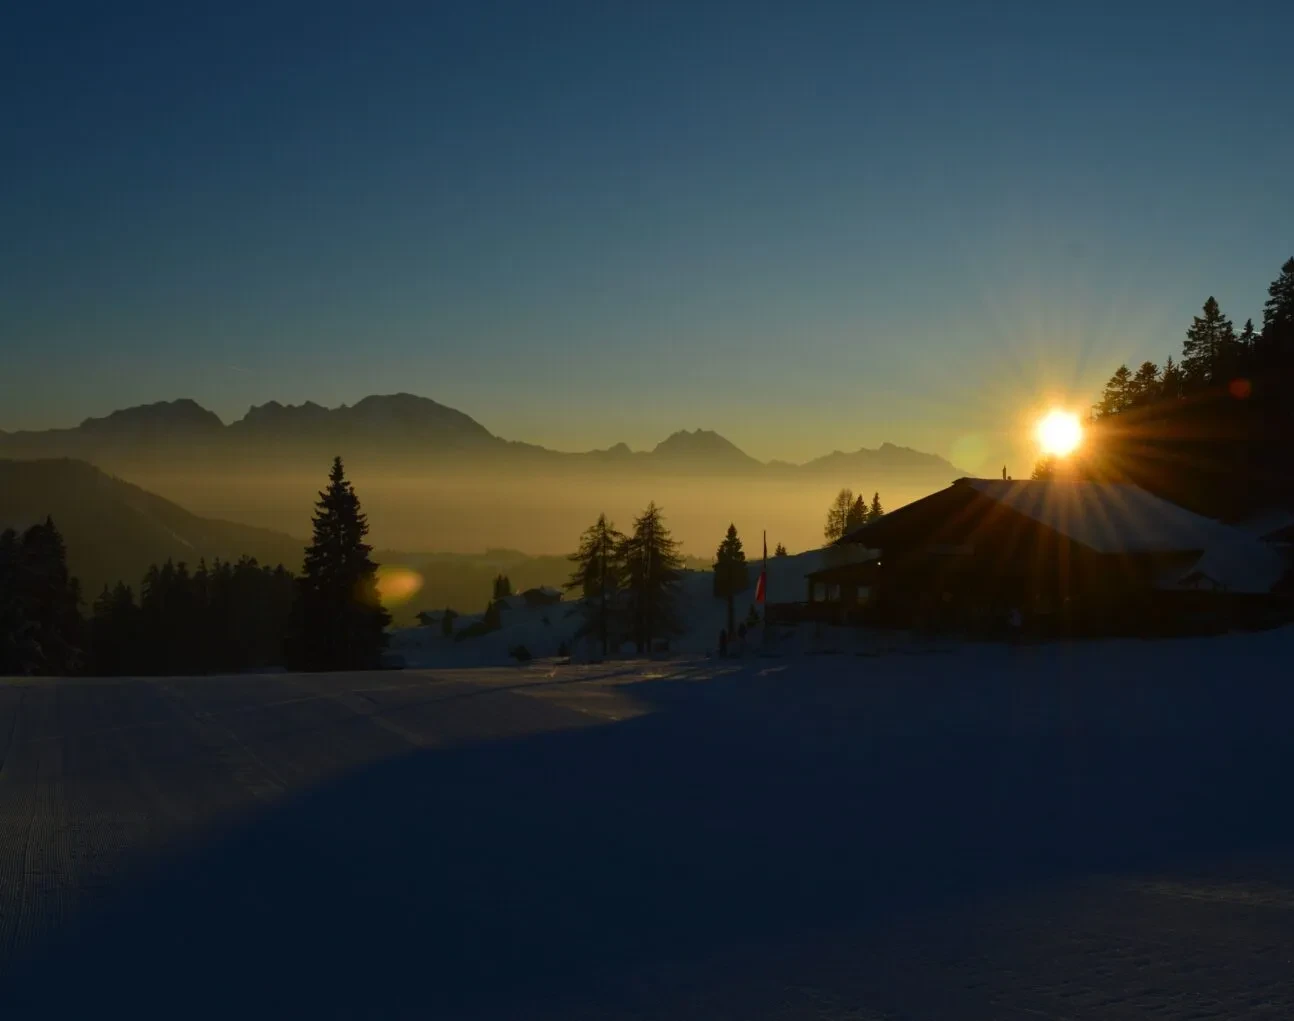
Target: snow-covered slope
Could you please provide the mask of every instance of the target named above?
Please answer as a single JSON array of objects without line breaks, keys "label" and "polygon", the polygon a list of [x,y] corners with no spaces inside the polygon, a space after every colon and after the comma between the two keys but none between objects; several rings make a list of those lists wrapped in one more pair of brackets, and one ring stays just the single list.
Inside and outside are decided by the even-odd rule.
[{"label": "snow-covered slope", "polygon": [[[572,641],[580,623],[575,602],[568,601],[552,606],[527,608],[519,596],[510,597],[502,613],[502,627],[495,632],[459,641],[443,637],[438,625],[393,630],[390,651],[402,657],[407,666],[420,667],[495,665],[512,661],[509,650],[521,644],[535,657],[554,656],[565,642],[577,658],[588,652]],[[713,575],[707,571],[688,571],[682,579],[678,611],[684,623],[684,633],[671,639],[671,652],[704,653],[715,649],[719,630],[726,625],[726,601],[712,595]],[[791,556],[768,559],[768,597],[770,602],[793,602],[805,599],[805,574],[823,567],[825,550],[814,550]],[[754,601],[755,583],[760,570],[759,560],[750,563],[750,588],[735,599],[735,616],[739,621],[745,617]],[[482,619],[480,615],[462,615],[454,622],[459,631]]]}]

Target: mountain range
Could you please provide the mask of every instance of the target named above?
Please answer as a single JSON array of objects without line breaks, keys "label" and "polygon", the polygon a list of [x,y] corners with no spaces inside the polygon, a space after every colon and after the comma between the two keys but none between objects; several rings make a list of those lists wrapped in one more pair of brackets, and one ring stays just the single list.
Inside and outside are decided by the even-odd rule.
[{"label": "mountain range", "polygon": [[272,530],[198,516],[160,496],[109,475],[82,461],[62,460],[0,460],[0,527],[20,530],[51,516],[65,539],[71,573],[80,580],[86,601],[92,600],[105,585],[123,581],[136,586],[148,565],[170,559],[196,566],[199,560],[236,560],[245,554],[271,566],[280,563],[298,571],[305,542]]},{"label": "mountain range", "polygon": [[846,483],[855,477],[898,474],[937,486],[965,474],[942,457],[889,443],[848,452],[837,451],[798,465],[780,461],[760,462],[714,431],[677,431],[648,451],[632,451],[624,442],[605,449],[570,454],[499,437],[467,414],[424,397],[401,393],[369,396],[353,405],[330,409],[311,402],[289,406],[274,401],[251,408],[241,419],[228,424],[190,398],[126,408],[100,418],[88,418],[76,427],[40,431],[0,432],[0,458],[78,458],[112,470],[206,461],[250,467],[324,460],[336,454],[385,466],[442,464],[477,470],[518,467],[556,471],[620,471],[666,475],[713,474],[775,477],[832,476]]},{"label": "mountain range", "polygon": [[[294,572],[300,571],[306,540],[281,532],[198,515],[148,490],[114,477],[85,462],[66,459],[0,461],[0,532],[9,527],[19,531],[51,517],[65,539],[70,572],[80,581],[87,606],[104,587],[122,580],[136,589],[149,565],[171,560],[195,568],[200,561],[235,560],[248,555],[267,565],[283,565]],[[532,587],[562,585],[572,568],[566,555],[535,556],[511,549],[491,549],[478,553],[411,553],[379,548],[374,554],[379,563],[409,569],[418,575],[421,587],[410,603],[391,606],[398,622],[407,624],[416,610],[451,606],[463,613],[484,610],[496,574],[506,573],[517,591]],[[688,558],[687,567],[705,568],[709,561]],[[304,507],[300,523],[309,525]]]}]

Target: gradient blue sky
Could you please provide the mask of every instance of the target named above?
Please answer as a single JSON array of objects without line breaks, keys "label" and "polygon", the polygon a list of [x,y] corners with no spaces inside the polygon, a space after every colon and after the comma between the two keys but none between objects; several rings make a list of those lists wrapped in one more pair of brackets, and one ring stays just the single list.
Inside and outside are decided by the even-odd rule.
[{"label": "gradient blue sky", "polygon": [[23,4],[0,21],[0,429],[44,428],[145,401],[190,395],[229,420],[264,400],[350,402],[370,392],[414,391],[463,409],[500,434],[565,448],[654,443],[675,428],[714,427],[757,456],[797,459],[886,440],[939,451],[972,470],[1030,454],[1023,417],[1053,397],[1083,407],[1118,361],[1175,354],[1191,315],[1211,292],[1237,321],[1259,314],[1266,286],[1294,250],[1294,4],[960,4],[219,4]]}]

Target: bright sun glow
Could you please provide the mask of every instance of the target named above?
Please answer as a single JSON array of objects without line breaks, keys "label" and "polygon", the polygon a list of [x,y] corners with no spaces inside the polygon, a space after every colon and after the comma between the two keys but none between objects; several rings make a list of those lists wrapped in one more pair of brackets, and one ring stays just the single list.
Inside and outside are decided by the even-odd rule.
[{"label": "bright sun glow", "polygon": [[1044,454],[1058,456],[1067,456],[1079,446],[1082,438],[1082,427],[1076,414],[1059,410],[1051,410],[1038,423],[1036,433],[1039,444]]}]

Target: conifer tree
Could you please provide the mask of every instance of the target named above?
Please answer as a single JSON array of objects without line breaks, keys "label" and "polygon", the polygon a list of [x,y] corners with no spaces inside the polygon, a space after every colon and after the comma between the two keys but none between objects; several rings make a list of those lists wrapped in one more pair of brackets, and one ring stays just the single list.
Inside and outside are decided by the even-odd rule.
[{"label": "conifer tree", "polygon": [[861,492],[856,498],[847,513],[842,534],[847,535],[866,524],[868,519],[868,506]]},{"label": "conifer tree", "polygon": [[735,623],[735,595],[749,587],[749,582],[746,555],[734,524],[730,525],[717,550],[713,567],[714,577],[713,594],[726,599],[728,633],[732,635]]},{"label": "conifer tree", "polygon": [[34,672],[37,659],[37,649],[34,639],[34,628],[27,616],[27,608],[21,581],[20,563],[22,550],[19,538],[13,528],[0,532],[0,675],[25,675]]},{"label": "conifer tree", "polygon": [[141,659],[142,639],[140,613],[131,588],[119,581],[113,589],[106,586],[93,605],[91,623],[93,673],[100,676],[114,676],[143,672],[144,666]]},{"label": "conifer tree", "polygon": [[512,587],[509,577],[501,573],[494,579],[492,599],[496,601],[507,598],[512,595]]},{"label": "conifer tree", "polygon": [[682,565],[678,552],[678,545],[672,538],[659,509],[653,501],[634,523],[634,531],[620,543],[620,558],[624,564],[626,608],[630,631],[639,652],[651,652],[653,640],[678,632],[679,626],[676,608],[677,591]]},{"label": "conifer tree", "polygon": [[776,545],[774,553],[774,557],[785,557],[789,555],[787,548],[784,544],[779,542]]},{"label": "conifer tree", "polygon": [[1159,368],[1154,362],[1147,360],[1140,365],[1130,381],[1128,395],[1129,406],[1139,407],[1155,403],[1161,396],[1161,381]]},{"label": "conifer tree", "polygon": [[28,672],[49,675],[64,675],[77,672],[83,664],[83,621],[79,613],[80,596],[79,583],[68,573],[65,544],[52,519],[47,517],[45,523],[32,526],[23,535],[18,549],[16,581],[27,627],[27,641],[34,657],[28,664]]},{"label": "conifer tree", "polygon": [[1257,347],[1260,363],[1263,367],[1282,375],[1284,387],[1294,388],[1294,258],[1290,258],[1282,266],[1280,276],[1270,284],[1263,312],[1263,326]]},{"label": "conifer tree", "polygon": [[346,480],[342,460],[338,456],[333,463],[327,488],[319,494],[314,517],[313,541],[306,550],[303,574],[299,579],[294,641],[296,659],[302,668],[313,670],[371,669],[380,665],[381,654],[386,642],[385,628],[391,618],[379,601],[376,579],[377,566],[371,558],[371,546],[364,541],[369,528],[353,486]]},{"label": "conifer tree", "polygon": [[875,492],[867,514],[867,522],[871,523],[879,520],[885,513],[879,497],[879,492]]},{"label": "conifer tree", "polygon": [[1181,397],[1183,384],[1181,371],[1170,355],[1166,361],[1161,375],[1160,388],[1160,396],[1165,400],[1175,399]]},{"label": "conifer tree", "polygon": [[452,638],[454,631],[454,624],[457,614],[452,609],[447,607],[444,612],[441,619],[441,632],[443,637],[448,638]]},{"label": "conifer tree", "polygon": [[1100,400],[1093,410],[1097,417],[1104,417],[1120,413],[1131,405],[1132,393],[1132,374],[1126,365],[1121,365],[1106,383]]},{"label": "conifer tree", "polygon": [[1233,357],[1237,342],[1232,322],[1223,315],[1215,298],[1210,295],[1202,309],[1203,315],[1194,317],[1183,344],[1181,368],[1186,389],[1198,390],[1219,380],[1229,360]]},{"label": "conifer tree", "polygon": [[581,633],[598,636],[604,658],[609,652],[612,621],[623,577],[623,565],[621,558],[625,536],[616,530],[603,513],[598,520],[582,533],[578,550],[569,556],[575,567],[570,579],[563,585],[566,590],[578,593],[580,608],[584,618]]}]

